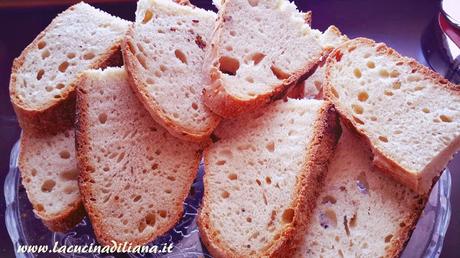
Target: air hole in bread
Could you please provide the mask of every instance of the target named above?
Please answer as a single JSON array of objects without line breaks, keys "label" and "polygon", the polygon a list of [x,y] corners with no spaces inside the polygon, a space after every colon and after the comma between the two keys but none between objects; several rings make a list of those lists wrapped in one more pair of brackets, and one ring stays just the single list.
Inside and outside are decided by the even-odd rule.
[{"label": "air hole in bread", "polygon": [[397,81],[393,83],[392,86],[393,89],[400,89],[401,87],[401,82]]},{"label": "air hole in bread", "polygon": [[175,53],[175,57],[181,61],[182,63],[187,64],[188,64],[187,62],[187,58],[185,54],[180,50],[176,49],[174,53]]},{"label": "air hole in bread", "polygon": [[376,116],[372,116],[370,117],[371,121],[375,121],[374,122],[378,120]]},{"label": "air hole in bread", "polygon": [[45,89],[47,92],[50,92],[54,90],[55,89],[51,86],[46,86]]},{"label": "air hole in bread", "polygon": [[34,176],[38,175],[37,174],[37,170],[36,169],[32,169],[31,171],[31,175]]},{"label": "air hole in bread", "polygon": [[68,57],[66,58],[72,59],[76,57],[76,54],[72,52],[70,54],[69,52],[66,56]]},{"label": "air hole in bread", "polygon": [[173,176],[167,176],[167,179],[171,181],[175,181],[177,179]]},{"label": "air hole in bread", "polygon": [[153,170],[159,169],[157,168],[159,167],[158,163],[154,163],[154,165],[153,163],[151,167],[152,169]]},{"label": "air hole in bread", "polygon": [[452,118],[446,115],[440,115],[439,119],[440,118],[442,122],[449,122],[449,123],[453,121]]},{"label": "air hole in bread", "polygon": [[226,160],[218,160],[216,163],[216,165],[222,166],[223,165],[226,163]]},{"label": "air hole in bread", "polygon": [[247,217],[246,220],[249,224],[250,223],[252,222],[252,218],[251,217]]},{"label": "air hole in bread", "polygon": [[108,117],[106,113],[102,113],[98,115],[98,119],[101,124],[105,124],[106,122]]},{"label": "air hole in bread", "polygon": [[136,58],[143,68],[146,70],[148,69],[146,61],[144,56],[140,54],[138,54],[137,53]]},{"label": "air hole in bread", "polygon": [[266,144],[266,149],[270,152],[274,152],[275,150],[275,143],[272,141],[270,141],[270,142]]},{"label": "air hole in bread", "polygon": [[266,182],[269,186],[272,182],[271,177],[268,177],[268,175],[265,179]]},{"label": "air hole in bread", "polygon": [[359,79],[360,77],[361,79],[362,74],[360,69],[359,68],[355,68],[353,72],[354,76]]},{"label": "air hole in bread", "polygon": [[195,110],[198,110],[198,105],[196,103],[192,103],[191,107]]},{"label": "air hole in bread", "polygon": [[277,67],[272,65],[270,68],[273,74],[280,80],[288,79],[290,75],[282,70],[281,68]]},{"label": "air hole in bread", "polygon": [[177,113],[173,113],[173,117],[177,119],[178,117],[179,119],[179,114]]},{"label": "air hole in bread", "polygon": [[121,152],[118,157],[117,162],[117,163],[121,162],[124,158],[125,156],[125,152]]},{"label": "air hole in bread", "polygon": [[336,89],[337,88],[331,87],[331,92],[335,98],[339,98],[339,95]]},{"label": "air hole in bread", "polygon": [[94,58],[95,56],[96,55],[92,52],[88,52],[84,54],[83,57],[84,60],[90,60]]},{"label": "air hole in bread", "polygon": [[359,101],[363,102],[367,100],[369,96],[367,92],[363,91],[358,94],[358,99]]},{"label": "air hole in bread", "polygon": [[388,78],[389,76],[389,72],[385,69],[381,69],[379,72],[380,77],[384,78]]},{"label": "air hole in bread", "polygon": [[71,194],[76,190],[75,188],[70,186],[66,186],[63,190],[64,193],[67,194]]},{"label": "air hole in bread", "polygon": [[352,228],[356,227],[357,225],[357,214],[355,213],[351,218],[349,222],[349,227]]},{"label": "air hole in bread", "polygon": [[416,82],[420,81],[421,78],[419,76],[413,75],[409,75],[411,76],[408,76],[407,80],[410,82]]},{"label": "air hole in bread", "polygon": [[164,210],[160,210],[159,212],[159,216],[163,218],[166,218],[167,216],[167,212]]},{"label": "air hole in bread", "polygon": [[355,116],[352,116],[354,121],[359,124],[364,125],[365,123],[360,119]]},{"label": "air hole in bread", "polygon": [[146,226],[146,222],[142,221],[140,221],[138,227],[139,234],[140,233],[142,233],[145,229],[147,225]]},{"label": "air hole in bread", "polygon": [[384,90],[384,95],[389,96],[393,96],[394,95],[392,91],[387,89]]},{"label": "air hole in bread", "polygon": [[260,63],[264,58],[266,55],[262,53],[258,52],[255,53],[251,55],[251,59],[254,63],[254,65],[256,65]]},{"label": "air hole in bread", "polygon": [[44,41],[40,41],[39,43],[38,41],[37,47],[38,45],[38,49],[42,49],[46,46],[46,42]]},{"label": "air hole in bread", "polygon": [[327,195],[323,197],[321,203],[324,204],[328,203],[335,204],[337,202],[336,198],[330,195]]},{"label": "air hole in bread", "polygon": [[145,24],[151,20],[153,16],[153,12],[152,11],[148,9],[145,13],[144,16],[142,23]]},{"label": "air hole in bread", "polygon": [[237,180],[237,174],[233,173],[231,173],[228,175],[228,179],[231,180]]},{"label": "air hole in bread", "polygon": [[240,65],[239,61],[237,59],[227,56],[221,56],[219,60],[219,70],[223,73],[234,76],[238,70]]},{"label": "air hole in bread", "polygon": [[387,235],[384,239],[385,243],[389,243],[393,237],[393,236],[394,235],[391,234]]},{"label": "air hole in bread", "polygon": [[223,199],[227,199],[230,195],[230,193],[229,192],[224,190],[223,192],[222,190],[221,196]]},{"label": "air hole in bread", "polygon": [[261,186],[261,181],[258,179],[255,180],[258,185]]},{"label": "air hole in bread", "polygon": [[371,69],[375,68],[375,63],[372,61],[368,61],[366,65],[367,65],[367,67]]},{"label": "air hole in bread", "polygon": [[236,36],[236,32],[235,31],[231,31],[229,32],[230,36],[234,36],[232,37]]},{"label": "air hole in bread", "polygon": [[155,83],[153,79],[151,78],[147,78],[146,81],[147,84],[152,85]]},{"label": "air hole in bread", "polygon": [[41,53],[41,56],[43,60],[49,57],[50,55],[50,51],[46,49]]},{"label": "air hole in bread", "polygon": [[172,190],[171,189],[167,189],[166,188],[165,193],[170,194],[172,193]]},{"label": "air hole in bread", "polygon": [[388,143],[388,138],[385,136],[380,136],[377,138],[381,141],[386,143],[387,141]]},{"label": "air hole in bread", "polygon": [[39,212],[45,211],[44,210],[44,206],[41,204],[36,204],[35,206],[34,204],[34,209],[38,211]]},{"label": "air hole in bread", "polygon": [[60,83],[56,85],[56,89],[59,89],[60,90],[64,88],[66,86],[64,84]]},{"label": "air hole in bread", "polygon": [[227,45],[226,47],[225,45],[225,50],[230,52],[233,51],[233,47],[229,45]]},{"label": "air hole in bread", "polygon": [[161,71],[157,70],[154,72],[154,75],[159,78],[161,77]]},{"label": "air hole in bread", "polygon": [[133,202],[137,202],[141,200],[142,197],[139,195],[138,195],[133,198]]},{"label": "air hole in bread", "polygon": [[37,73],[37,77],[36,75],[37,80],[41,80],[45,72],[43,69],[40,69]]},{"label": "air hole in bread", "polygon": [[54,180],[50,179],[44,181],[41,187],[41,191],[44,192],[51,192],[56,184],[56,182]]},{"label": "air hole in bread", "polygon": [[399,76],[400,75],[399,71],[395,70],[394,70],[390,73],[390,77],[395,78]]},{"label": "air hole in bread", "polygon": [[259,0],[248,0],[249,5],[253,7],[257,6],[259,4]]},{"label": "air hole in bread", "polygon": [[430,113],[430,109],[425,107],[426,108],[424,108],[421,110],[425,113]]},{"label": "air hole in bread", "polygon": [[70,157],[70,152],[66,150],[64,150],[59,153],[59,154],[62,160],[63,159],[69,159]]},{"label": "air hole in bread", "polygon": [[359,114],[363,114],[364,110],[362,106],[355,104],[353,104],[351,105],[354,113]]},{"label": "air hole in bread", "polygon": [[292,223],[294,218],[294,213],[295,215],[294,209],[290,208],[289,208],[285,210],[282,215],[282,222],[285,223]]},{"label": "air hole in bread", "polygon": [[58,70],[63,73],[66,71],[69,65],[70,64],[66,61],[63,62],[59,65]]}]

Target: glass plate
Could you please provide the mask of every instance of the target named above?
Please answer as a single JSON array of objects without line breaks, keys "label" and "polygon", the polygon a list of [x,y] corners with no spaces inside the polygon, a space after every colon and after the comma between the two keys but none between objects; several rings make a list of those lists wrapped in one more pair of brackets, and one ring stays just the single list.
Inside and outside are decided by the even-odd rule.
[{"label": "glass plate", "polygon": [[[55,233],[48,230],[35,215],[32,211],[32,207],[27,198],[25,190],[20,182],[18,166],[18,154],[19,146],[17,142],[11,151],[10,162],[10,169],[5,181],[4,192],[6,200],[6,223],[7,229],[16,251],[19,245],[46,245],[53,246],[56,241],[60,246],[67,245],[97,244],[89,220],[86,218],[72,230],[66,233]],[[433,189],[428,202],[407,246],[403,253],[402,257],[406,258],[421,257],[438,257],[441,251],[444,237],[448,227],[451,213],[450,206],[450,193],[451,183],[450,172],[446,169]],[[139,255],[131,254],[127,255],[69,254],[50,254],[34,255],[29,253],[19,254],[15,257],[68,257],[76,258],[85,257],[124,257],[128,258],[141,257],[211,257],[201,244],[196,223],[197,210],[203,194],[203,185],[202,181],[203,167],[200,163],[199,173],[184,204],[185,212],[181,220],[172,230],[149,245],[165,243],[174,243],[173,252],[164,256],[151,254]]]}]

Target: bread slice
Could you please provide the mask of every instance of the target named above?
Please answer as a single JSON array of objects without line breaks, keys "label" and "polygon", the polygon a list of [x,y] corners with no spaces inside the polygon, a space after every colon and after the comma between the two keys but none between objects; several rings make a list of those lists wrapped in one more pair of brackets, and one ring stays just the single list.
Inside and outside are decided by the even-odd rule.
[{"label": "bread slice", "polygon": [[151,241],[173,227],[183,214],[183,202],[188,194],[198,169],[201,148],[197,144],[184,142],[174,137],[152,120],[129,86],[126,71],[122,68],[108,68],[104,70],[91,70],[84,72],[80,78],[77,93],[77,129],[76,133],[78,166],[81,170],[79,184],[83,202],[92,224],[97,240],[103,245],[112,245],[113,241],[120,243],[144,244]]},{"label": "bread slice", "polygon": [[326,59],[330,52],[341,44],[348,40],[347,36],[341,33],[341,31],[335,26],[331,24],[324,33],[317,33],[317,38],[320,44],[323,48],[324,52],[320,62],[315,70],[308,78],[303,81],[299,83],[288,92],[288,97],[295,98],[311,98],[322,99],[322,90],[325,79],[326,68],[325,63]]},{"label": "bread slice", "polygon": [[317,40],[313,31],[308,24],[311,13],[300,13],[294,4],[286,0],[228,0],[223,3],[219,11],[219,16],[208,52],[204,67],[205,72],[209,73],[209,81],[205,88],[204,95],[205,104],[213,111],[223,117],[234,117],[240,114],[254,110],[284,96],[287,90],[294,85],[316,66],[321,56],[323,49]]},{"label": "bread slice", "polygon": [[201,97],[206,77],[201,71],[206,50],[209,46],[209,41],[217,15],[213,12],[190,6],[185,6],[169,0],[140,0],[137,7],[135,24],[130,28],[124,41],[123,50],[125,64],[134,91],[155,120],[173,135],[185,140],[198,142],[207,140],[221,119],[209,110],[204,104]]},{"label": "bread slice", "polygon": [[85,214],[81,201],[78,186],[78,173],[75,154],[75,140],[73,128],[65,131],[57,134],[37,134],[26,131],[23,131],[20,141],[20,145],[19,166],[23,184],[26,190],[28,198],[32,204],[35,213],[51,231],[66,231],[72,228],[81,221]]},{"label": "bread slice", "polygon": [[460,147],[460,88],[414,60],[404,57],[382,43],[376,43],[370,39],[359,38],[347,42],[332,52],[327,61],[326,76],[327,84],[325,92],[327,98],[333,102],[340,113],[356,131],[366,139],[372,148],[374,164],[413,190],[423,194],[428,193],[444,167]]},{"label": "bread slice", "polygon": [[317,200],[317,205],[304,238],[300,245],[295,257],[399,257],[414,228],[423,209],[426,198],[422,197],[405,186],[396,182],[379,171],[372,166],[372,154],[369,148],[364,144],[349,130],[345,127],[336,149],[334,156],[331,160],[323,189],[320,196]]},{"label": "bread slice", "polygon": [[61,132],[73,126],[75,107],[75,81],[79,73],[83,70],[121,64],[120,44],[130,22],[128,22],[101,11],[82,2],[72,6],[57,16],[45,30],[38,35],[30,45],[26,47],[19,57],[13,63],[10,85],[10,97],[20,123],[21,127],[40,132]]},{"label": "bread slice", "polygon": [[201,211],[198,219],[201,237],[211,254],[216,257],[273,257],[288,256],[295,239],[304,231],[326,171],[328,159],[332,154],[340,133],[340,129],[331,103],[317,100],[299,100],[291,99],[286,102],[280,101],[269,106],[265,112],[259,110],[237,119],[223,121],[215,132],[218,141],[205,150],[204,157],[205,166],[204,187],[205,191]]}]

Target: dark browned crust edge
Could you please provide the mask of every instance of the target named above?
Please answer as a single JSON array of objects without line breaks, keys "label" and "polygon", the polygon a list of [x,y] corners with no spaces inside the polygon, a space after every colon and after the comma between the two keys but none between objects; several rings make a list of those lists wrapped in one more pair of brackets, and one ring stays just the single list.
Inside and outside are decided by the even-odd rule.
[{"label": "dark browned crust edge", "polygon": [[[38,109],[32,109],[24,105],[20,99],[16,91],[17,73],[24,63],[26,57],[32,50],[36,48],[39,41],[49,30],[53,29],[56,22],[56,17],[22,52],[13,62],[9,89],[11,102],[21,127],[30,131],[41,132],[47,132],[54,133],[65,130],[73,126],[75,117],[75,96],[76,80],[70,83],[66,90],[62,92],[60,98],[50,101],[48,105],[44,105]],[[90,68],[104,68],[110,66],[118,66],[123,64],[120,49],[122,39],[114,42],[112,46],[107,49],[106,53],[95,60],[90,66]],[[58,17],[73,11],[74,6],[72,6],[57,16]]]},{"label": "dark browned crust edge", "polygon": [[[92,180],[92,173],[96,172],[94,167],[89,160],[88,154],[91,153],[89,144],[90,140],[87,132],[89,127],[88,112],[88,101],[86,97],[85,82],[87,80],[85,72],[79,75],[77,86],[79,85],[76,90],[76,129],[75,133],[76,137],[77,165],[80,172],[79,181],[79,187],[82,201],[85,209],[91,222],[96,238],[100,244],[107,246],[113,245],[113,241],[120,243],[128,242],[134,245],[143,245],[148,243],[167,232],[182,218],[183,212],[183,201],[177,208],[177,214],[165,227],[161,228],[144,238],[133,239],[127,240],[115,238],[107,234],[101,226],[104,218],[97,208],[93,206],[89,200],[93,197],[90,181]],[[194,168],[190,173],[189,181],[191,186],[198,170],[201,154],[200,150],[194,155],[196,156]],[[184,188],[180,199],[183,200],[188,196],[189,190]]]},{"label": "dark browned crust edge", "polygon": [[[60,232],[64,232],[69,230],[76,226],[83,219],[86,214],[84,209],[80,197],[68,207],[58,214],[50,216],[45,213],[41,212],[36,209],[37,204],[33,200],[33,198],[30,198],[30,194],[27,187],[23,184],[26,190],[27,195],[29,200],[32,204],[34,213],[40,218],[45,226],[52,231]],[[24,134],[29,134],[24,131],[22,136],[21,134],[20,145],[19,164],[19,168],[22,180],[25,180],[28,174],[24,159],[25,155],[27,151],[28,141],[28,137],[24,136]]]},{"label": "dark browned crust edge", "polygon": [[[209,107],[213,112],[224,118],[231,118],[253,111],[269,104],[276,100],[283,98],[288,93],[289,89],[307,78],[313,73],[317,66],[323,53],[323,50],[314,58],[315,62],[310,62],[292,73],[289,77],[281,82],[281,84],[275,86],[272,91],[267,93],[258,95],[254,98],[250,99],[241,99],[234,96],[226,90],[221,79],[222,72],[211,63],[217,58],[217,44],[222,36],[222,32],[221,28],[225,20],[225,7],[227,3],[225,1],[221,8],[213,35],[213,39],[211,43],[211,48],[208,52],[208,56],[205,60],[204,71],[209,73],[210,79],[210,84],[205,87],[203,91],[203,97],[205,105]],[[305,13],[305,23],[308,24],[311,13]]]},{"label": "dark browned crust edge", "polygon": [[[336,64],[336,59],[341,57],[342,53],[345,53],[347,48],[351,46],[367,45],[372,46],[378,46],[377,50],[379,54],[391,56],[391,58],[398,59],[407,64],[415,71],[417,71],[433,81],[436,86],[452,91],[453,94],[460,95],[460,88],[447,80],[440,75],[410,58],[402,56],[397,52],[383,43],[377,43],[371,39],[363,38],[358,38],[347,41],[331,52],[326,61],[326,81],[323,88],[325,98],[334,104],[341,117],[344,124],[348,127],[366,143],[371,149],[374,157],[373,161],[374,165],[387,175],[399,182],[407,186],[414,191],[424,195],[423,189],[419,189],[418,178],[391,159],[384,154],[381,150],[374,146],[364,131],[360,130],[353,119],[352,115],[348,114],[334,95],[331,90],[334,86],[330,82],[331,73],[329,68]],[[386,162],[377,161],[379,158]],[[441,172],[439,170],[438,176]]]},{"label": "dark browned crust edge", "polygon": [[[335,147],[341,134],[341,130],[335,110],[331,102],[325,102],[319,111],[319,117],[314,126],[314,137],[310,143],[308,153],[305,159],[304,167],[298,178],[295,192],[299,193],[293,201],[291,207],[294,211],[293,222],[284,226],[278,233],[280,238],[268,246],[264,248],[263,252],[256,255],[258,257],[291,257],[294,251],[306,229],[310,220],[311,212],[314,208],[325,178],[329,161],[335,151]],[[204,154],[205,167],[204,186],[205,191],[202,204],[197,221],[198,226],[200,230],[200,237],[210,253],[215,257],[243,257],[241,253],[234,252],[228,245],[219,239],[219,234],[214,230],[210,220],[207,202],[208,202],[209,188],[206,173],[206,167],[209,167],[208,157],[208,149],[205,149]]]},{"label": "dark browned crust edge", "polygon": [[129,28],[122,44],[122,50],[125,67],[128,73],[128,81],[133,91],[143,105],[148,111],[153,119],[171,134],[176,137],[186,141],[197,142],[210,142],[210,135],[222,120],[219,116],[212,113],[210,126],[204,131],[197,131],[180,125],[173,121],[169,115],[162,111],[160,105],[151,100],[146,89],[147,87],[139,77],[138,74],[142,69],[136,58],[132,48],[135,44],[133,37],[135,30],[135,24],[132,24]]}]

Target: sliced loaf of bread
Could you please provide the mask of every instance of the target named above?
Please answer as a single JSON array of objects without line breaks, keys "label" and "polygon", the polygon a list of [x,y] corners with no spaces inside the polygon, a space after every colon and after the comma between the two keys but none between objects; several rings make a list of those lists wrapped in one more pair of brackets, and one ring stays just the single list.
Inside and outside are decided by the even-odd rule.
[{"label": "sliced loaf of bread", "polygon": [[403,184],[422,194],[428,193],[442,170],[460,147],[460,88],[413,60],[402,56],[382,43],[376,43],[370,39],[358,38],[345,43],[331,53],[326,62],[327,66],[325,96],[334,103],[339,112],[352,127],[367,140],[372,149],[374,164]]},{"label": "sliced loaf of bread", "polygon": [[217,257],[274,257],[287,256],[299,234],[303,234],[307,222],[312,211],[326,171],[328,160],[332,154],[340,133],[336,115],[330,102],[315,100],[300,100],[290,99],[286,102],[280,100],[264,110],[259,110],[236,119],[224,120],[214,133],[218,141],[205,150],[204,157],[205,167],[204,186],[205,190],[202,207],[198,220],[202,239],[211,254]]},{"label": "sliced loaf of bread", "polygon": [[97,68],[112,65],[120,65],[122,61],[120,47],[123,36],[127,30],[129,22],[113,16],[82,2],[72,6],[57,16],[45,30],[38,35],[30,45],[26,47],[19,57],[13,63],[10,85],[10,97],[21,126],[29,130],[53,132],[60,132],[73,126],[75,111],[75,80],[81,71],[90,68]]},{"label": "sliced loaf of bread", "polygon": [[20,141],[19,167],[23,184],[26,190],[28,198],[33,206],[34,212],[51,231],[65,231],[72,228],[81,221],[85,214],[81,201],[78,186],[78,173],[75,151],[75,140],[73,128],[57,134],[39,134],[23,131]]},{"label": "sliced loaf of bread", "polygon": [[171,229],[183,214],[183,202],[188,194],[198,168],[200,156],[200,145],[182,141],[172,136],[153,120],[134,94],[129,85],[125,68],[109,68],[105,70],[88,70],[81,75],[77,92],[77,128],[76,132],[78,165],[81,170],[79,184],[83,202],[92,224],[97,240],[103,245],[112,245],[112,241],[119,243],[145,244]]},{"label": "sliced loaf of bread", "polygon": [[372,154],[369,148],[349,130],[344,128],[343,132],[336,149],[334,156],[331,160],[323,188],[304,238],[300,245],[295,257],[398,257],[416,224],[424,206],[426,199],[388,177],[374,168],[372,164]]},{"label": "sliced loaf of bread", "polygon": [[190,6],[185,6],[169,0],[142,0],[137,3],[136,21],[128,32],[123,45],[123,54],[131,85],[136,94],[155,120],[173,135],[185,140],[198,142],[206,140],[221,120],[205,106],[202,100],[202,91],[204,87],[206,77],[201,71],[206,50],[209,46],[209,41],[217,15],[213,12]]},{"label": "sliced loaf of bread", "polygon": [[310,13],[302,13],[298,11],[295,5],[287,0],[227,0],[221,6],[218,19],[204,66],[204,71],[209,74],[208,83],[205,88],[204,95],[205,104],[213,111],[223,117],[234,117],[242,113],[254,110],[284,96],[287,90],[294,85],[316,66],[320,59],[323,50],[309,25]]}]

